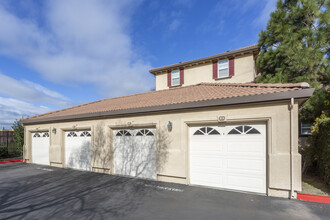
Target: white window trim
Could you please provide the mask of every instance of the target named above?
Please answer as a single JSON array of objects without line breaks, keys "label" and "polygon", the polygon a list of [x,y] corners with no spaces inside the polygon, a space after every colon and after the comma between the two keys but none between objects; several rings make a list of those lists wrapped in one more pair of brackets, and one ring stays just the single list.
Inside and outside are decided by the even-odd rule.
[{"label": "white window trim", "polygon": [[307,129],[305,128],[312,129],[310,128],[314,125],[313,124],[305,123],[301,123],[300,126],[300,135],[312,135],[312,133],[311,132],[307,133],[303,133],[303,129]]},{"label": "white window trim", "polygon": [[[180,79],[181,81],[180,76],[180,70],[178,69],[176,70],[171,71],[171,86],[176,86],[180,85]],[[174,83],[174,79],[178,79],[178,83]],[[179,75],[177,77],[173,77],[174,73],[175,74]]]},{"label": "white window trim", "polygon": [[[217,75],[218,79],[222,78],[226,78],[229,77],[229,59],[222,59],[224,60],[219,60],[217,64],[218,64],[218,71]],[[227,69],[227,75],[225,76],[220,76],[219,74],[220,70],[224,70]],[[227,66],[226,68],[220,67],[219,63],[224,61],[227,61]]]}]

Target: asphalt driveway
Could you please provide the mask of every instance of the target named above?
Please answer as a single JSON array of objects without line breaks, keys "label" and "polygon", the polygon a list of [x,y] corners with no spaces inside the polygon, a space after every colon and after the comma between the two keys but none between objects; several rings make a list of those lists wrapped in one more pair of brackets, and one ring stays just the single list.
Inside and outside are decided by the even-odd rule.
[{"label": "asphalt driveway", "polygon": [[0,164],[0,219],[330,219],[330,204],[324,204],[268,197],[243,193],[232,192],[175,184],[165,183],[86,172],[20,163],[13,163],[9,164]]}]

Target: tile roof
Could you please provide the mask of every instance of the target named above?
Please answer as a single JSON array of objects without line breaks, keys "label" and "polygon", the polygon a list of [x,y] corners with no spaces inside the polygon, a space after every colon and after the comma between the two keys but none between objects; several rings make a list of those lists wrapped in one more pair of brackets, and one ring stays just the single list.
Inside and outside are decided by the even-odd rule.
[{"label": "tile roof", "polygon": [[131,95],[105,99],[84,104],[60,110],[25,118],[21,120],[23,122],[36,119],[48,119],[65,116],[71,116],[73,117],[82,114],[108,112],[128,109],[147,108],[145,107],[165,106],[173,104],[188,103],[211,100],[222,100],[235,97],[248,97],[265,94],[278,94],[282,92],[295,91],[304,89],[309,87],[308,83],[286,84],[267,84],[245,83],[202,83],[194,85],[174,88]]}]

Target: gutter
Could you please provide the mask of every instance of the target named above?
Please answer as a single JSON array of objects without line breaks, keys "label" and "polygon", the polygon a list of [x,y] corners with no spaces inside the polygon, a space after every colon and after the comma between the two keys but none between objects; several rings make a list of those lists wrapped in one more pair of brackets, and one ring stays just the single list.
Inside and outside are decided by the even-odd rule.
[{"label": "gutter", "polygon": [[291,167],[290,176],[290,180],[291,178],[290,185],[290,198],[293,199],[295,198],[294,189],[294,160],[293,143],[293,114],[294,98],[291,98],[291,102],[289,107],[290,109],[290,169]]},{"label": "gutter", "polygon": [[138,108],[125,109],[109,111],[88,113],[73,115],[62,116],[43,118],[33,118],[20,121],[24,124],[33,124],[53,122],[78,120],[99,119],[97,118],[128,116],[134,114],[152,113],[156,113],[175,110],[183,110],[200,108],[211,107],[227,106],[232,105],[249,104],[266,102],[277,101],[281,101],[288,100],[293,97],[299,99],[306,99],[310,97],[314,92],[314,88],[308,88],[304,89],[290,91],[265,94],[249,96],[244,96],[221,99],[206,100],[182,103],[164,105],[144,107]]}]

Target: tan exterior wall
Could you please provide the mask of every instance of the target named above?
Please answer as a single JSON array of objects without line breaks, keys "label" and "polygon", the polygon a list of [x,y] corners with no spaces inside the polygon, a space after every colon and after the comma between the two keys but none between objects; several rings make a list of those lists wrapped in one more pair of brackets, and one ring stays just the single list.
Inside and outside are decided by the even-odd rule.
[{"label": "tan exterior wall", "polygon": [[[213,79],[213,68],[211,62],[199,65],[184,68],[184,82],[183,86],[192,85],[197,84],[203,82],[211,82],[234,83],[243,83],[255,81],[254,80],[256,76],[256,71],[254,58],[252,54],[247,55],[235,57],[234,66],[235,74],[233,77],[221,79],[216,79],[218,80]],[[156,75],[156,90],[168,89],[167,82],[167,72],[166,72]]]},{"label": "tan exterior wall", "polygon": [[[290,111],[288,107],[290,102],[267,103],[260,104],[207,108],[198,110],[182,111],[176,111],[159,114],[139,115],[135,116],[84,121],[78,121],[44,124],[25,126],[25,137],[24,158],[33,163],[33,158],[31,158],[31,132],[38,130],[51,130],[56,127],[56,134],[50,132],[50,159],[51,165],[65,167],[64,154],[64,132],[68,130],[79,129],[91,129],[93,140],[92,144],[94,153],[92,164],[94,172],[112,173],[112,129],[117,128],[129,128],[126,123],[131,122],[133,127],[156,127],[158,134],[158,152],[162,152],[158,157],[158,164],[157,179],[161,181],[175,182],[185,184],[189,184],[189,165],[188,161],[189,143],[189,126],[199,124],[217,124],[217,116],[222,115],[227,116],[227,123],[254,122],[266,122],[267,130],[267,194],[273,196],[282,196],[287,197],[290,187]],[[298,151],[298,103],[294,104],[294,134],[293,138],[294,148],[294,189],[301,192],[301,157]],[[166,127],[169,120],[173,123],[173,129],[170,133]]]}]

